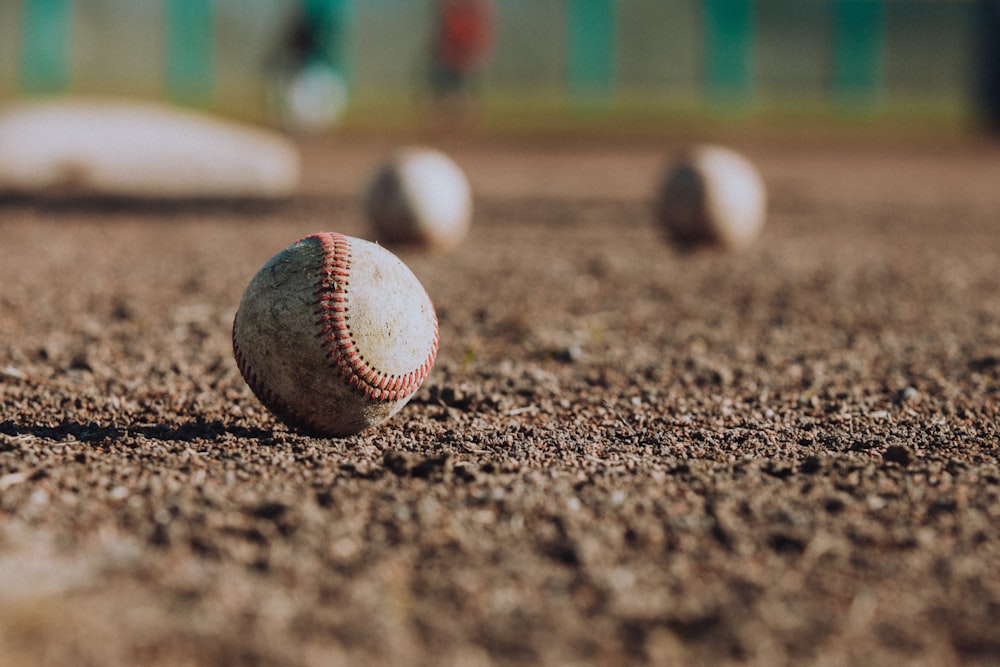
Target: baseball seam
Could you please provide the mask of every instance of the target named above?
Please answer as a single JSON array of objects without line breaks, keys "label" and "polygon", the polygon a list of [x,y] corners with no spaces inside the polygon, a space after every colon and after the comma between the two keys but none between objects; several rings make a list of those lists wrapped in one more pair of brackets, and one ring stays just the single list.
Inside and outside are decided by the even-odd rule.
[{"label": "baseball seam", "polygon": [[347,298],[352,260],[349,240],[342,234],[325,232],[312,235],[303,240],[315,239],[322,248],[321,276],[316,285],[316,321],[322,346],[335,369],[342,375],[352,389],[375,401],[392,402],[408,397],[416,391],[428,375],[435,359],[438,347],[438,332],[436,314],[434,318],[434,335],[430,351],[423,363],[409,373],[400,375],[383,373],[369,364],[359,350],[351,336]]}]

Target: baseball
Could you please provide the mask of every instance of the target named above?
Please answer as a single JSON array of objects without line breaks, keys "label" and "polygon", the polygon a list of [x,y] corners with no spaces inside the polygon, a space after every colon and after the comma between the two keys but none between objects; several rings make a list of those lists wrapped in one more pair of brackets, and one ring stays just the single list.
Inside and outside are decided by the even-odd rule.
[{"label": "baseball", "polygon": [[300,161],[297,148],[284,137],[271,132],[209,115],[158,104],[98,99],[72,98],[14,106],[0,115],[0,190],[28,193],[163,198],[228,197],[266,199],[287,197],[293,193],[299,181]]},{"label": "baseball", "polygon": [[320,134],[329,130],[336,125],[346,110],[349,96],[347,84],[342,75],[332,67],[324,63],[307,64],[289,78],[281,92],[280,114],[284,127],[293,133],[309,135]]},{"label": "baseball", "polygon": [[448,156],[434,149],[411,147],[399,150],[391,155],[378,167],[365,192],[363,205],[376,237],[387,244],[410,244],[442,249],[449,249],[458,245],[467,234],[472,214],[472,195],[469,183],[461,168]]},{"label": "baseball", "polygon": [[679,157],[671,166],[659,195],[657,211],[660,223],[669,236],[681,246],[714,244],[731,249],[739,249],[752,243],[761,232],[766,217],[766,189],[757,168],[744,156],[730,149],[719,146],[705,145],[696,147]]},{"label": "baseball", "polygon": [[380,424],[396,414],[414,394],[431,370],[438,348],[438,328],[436,314],[427,293],[409,268],[393,254],[377,244],[337,233],[324,232],[308,236],[278,253],[257,272],[243,295],[233,324],[233,351],[240,372],[258,399],[282,421],[307,433],[322,436],[345,437]]}]

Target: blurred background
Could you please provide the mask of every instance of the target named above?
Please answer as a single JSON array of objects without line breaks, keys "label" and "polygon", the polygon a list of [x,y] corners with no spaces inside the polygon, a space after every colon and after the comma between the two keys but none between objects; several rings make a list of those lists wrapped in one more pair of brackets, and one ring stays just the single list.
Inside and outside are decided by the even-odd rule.
[{"label": "blurred background", "polygon": [[[473,113],[478,130],[501,132],[552,132],[581,129],[624,134],[654,133],[713,123],[790,133],[842,127],[951,134],[999,122],[997,36],[1000,12],[993,0],[495,0],[475,56],[453,85],[463,94],[462,114]],[[407,129],[422,126],[435,112],[434,101],[449,91],[440,74],[441,3],[435,0],[5,0],[0,3],[0,102],[68,93],[162,99],[254,122],[288,125],[288,105],[299,105],[299,128],[310,132]]]}]

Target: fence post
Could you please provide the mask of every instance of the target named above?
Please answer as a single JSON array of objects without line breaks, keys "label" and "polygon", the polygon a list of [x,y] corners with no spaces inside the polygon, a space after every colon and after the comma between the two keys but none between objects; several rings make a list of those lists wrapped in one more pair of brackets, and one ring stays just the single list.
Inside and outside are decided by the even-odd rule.
[{"label": "fence post", "polygon": [[883,80],[882,59],[884,47],[884,0],[836,0],[833,6],[833,47],[831,80],[831,90],[835,103],[854,108],[875,106],[881,97]]},{"label": "fence post", "polygon": [[704,86],[709,99],[724,106],[743,105],[751,101],[753,82],[755,0],[703,0]]},{"label": "fence post", "polygon": [[976,38],[976,50],[974,66],[975,102],[979,122],[983,124],[984,129],[994,134],[1000,134],[1000,0],[977,0],[975,17],[978,28]]},{"label": "fence post", "polygon": [[69,71],[70,29],[72,14],[69,0],[24,0],[20,52],[19,84],[23,92],[31,94],[45,94],[63,92],[69,85]]},{"label": "fence post", "polygon": [[214,84],[214,36],[213,5],[212,0],[166,0],[164,11],[166,60],[164,73],[167,97],[179,103],[197,106],[207,106],[211,101]]},{"label": "fence post", "polygon": [[595,103],[602,106],[613,96],[616,76],[617,24],[616,0],[568,0],[567,30],[568,34],[567,73],[568,90],[576,101],[582,101],[590,105]]}]

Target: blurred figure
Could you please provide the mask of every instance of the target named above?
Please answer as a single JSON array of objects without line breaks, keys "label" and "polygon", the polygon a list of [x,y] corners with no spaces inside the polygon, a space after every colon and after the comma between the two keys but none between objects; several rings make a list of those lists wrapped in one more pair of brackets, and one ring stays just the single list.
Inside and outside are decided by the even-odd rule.
[{"label": "blurred figure", "polygon": [[1000,0],[979,0],[977,22],[979,29],[976,64],[977,103],[981,121],[987,130],[995,134],[1000,134]]},{"label": "blurred figure", "polygon": [[432,48],[430,82],[434,105],[433,110],[435,125],[440,128],[464,127],[470,122],[475,97],[480,84],[482,75],[492,58],[495,32],[496,8],[493,0],[438,0],[435,8],[436,14]]},{"label": "blurred figure", "polygon": [[335,126],[345,111],[348,101],[348,90],[345,78],[330,56],[337,50],[342,28],[325,4],[304,2],[273,62],[274,76],[271,106],[282,126],[292,133],[310,135],[321,134]]}]

